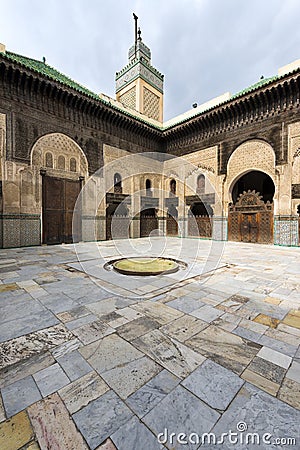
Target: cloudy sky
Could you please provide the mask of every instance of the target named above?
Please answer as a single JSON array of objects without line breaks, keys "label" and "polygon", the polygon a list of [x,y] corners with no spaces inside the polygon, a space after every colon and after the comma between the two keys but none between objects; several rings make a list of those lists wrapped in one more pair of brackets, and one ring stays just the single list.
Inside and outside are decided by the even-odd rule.
[{"label": "cloudy sky", "polygon": [[115,97],[115,72],[120,70],[127,62],[127,53],[134,40],[134,23],[132,17],[133,11],[138,15],[144,43],[151,48],[153,65],[165,75],[165,121],[191,108],[193,102],[202,103],[227,91],[234,93],[258,81],[261,75],[270,76],[277,73],[278,68],[300,58],[300,0],[64,0],[0,0],[0,41],[11,51],[38,59],[44,56],[49,64],[97,93],[102,92],[110,96]]}]

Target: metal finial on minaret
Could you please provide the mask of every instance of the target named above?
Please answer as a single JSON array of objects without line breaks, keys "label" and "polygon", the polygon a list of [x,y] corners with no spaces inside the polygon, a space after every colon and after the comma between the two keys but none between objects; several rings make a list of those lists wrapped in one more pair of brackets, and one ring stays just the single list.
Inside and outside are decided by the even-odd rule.
[{"label": "metal finial on minaret", "polygon": [[138,15],[137,17],[135,13],[133,13],[133,17],[135,22],[135,57],[136,59],[137,45],[137,25]]}]

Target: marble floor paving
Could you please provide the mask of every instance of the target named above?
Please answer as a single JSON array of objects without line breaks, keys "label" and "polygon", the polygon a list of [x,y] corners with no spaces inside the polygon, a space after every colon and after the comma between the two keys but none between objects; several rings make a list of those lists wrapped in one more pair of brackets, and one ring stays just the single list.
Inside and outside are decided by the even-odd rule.
[{"label": "marble floor paving", "polygon": [[[124,241],[114,241],[0,250],[0,450],[88,450],[224,449],[267,449],[300,448],[300,249],[240,243],[215,243],[205,240],[154,237]],[[176,274],[145,277],[128,277],[104,268],[106,262],[121,256],[141,256],[150,252],[154,255],[171,257],[184,261],[188,267]]]}]

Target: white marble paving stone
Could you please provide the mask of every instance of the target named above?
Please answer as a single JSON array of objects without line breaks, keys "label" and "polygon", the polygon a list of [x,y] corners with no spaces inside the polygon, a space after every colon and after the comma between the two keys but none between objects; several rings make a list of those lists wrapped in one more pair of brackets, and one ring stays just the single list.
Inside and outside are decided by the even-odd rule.
[{"label": "white marble paving stone", "polygon": [[164,304],[146,301],[133,305],[133,308],[158,322],[163,325],[170,322],[183,315],[184,313],[179,311]]},{"label": "white marble paving stone", "polygon": [[160,371],[161,367],[148,357],[144,356],[142,358],[123,364],[101,374],[102,377],[111,388],[123,399],[125,399],[148,381]]},{"label": "white marble paving stone", "polygon": [[265,346],[284,354],[290,356],[294,356],[298,348],[297,342],[295,342],[295,345],[291,345],[265,335],[264,335],[260,338],[259,343],[263,346]]},{"label": "white marble paving stone", "polygon": [[14,415],[42,398],[40,393],[31,375],[27,377],[17,381],[1,389],[2,397],[5,410],[8,418]]},{"label": "white marble paving stone", "polygon": [[[188,435],[195,433],[201,435],[211,429],[220,417],[220,414],[201,401],[201,400],[182,386],[178,386],[170,393],[155,407],[145,416],[142,420],[150,429],[154,434],[164,433],[164,430],[167,430],[168,437],[173,433],[178,433],[183,432]],[[184,447],[176,441],[171,444],[168,438],[168,443],[164,444],[170,449],[180,450]],[[188,443],[184,448],[195,450],[194,444]]]},{"label": "white marble paving stone", "polygon": [[[249,383],[246,383],[235,398],[211,432],[215,434],[218,438],[225,432],[232,431],[237,433],[237,423],[244,422],[247,427],[247,433],[257,433],[260,437],[260,444],[251,445],[251,450],[258,450],[272,448],[273,445],[262,443],[262,438],[265,433],[271,434],[271,443],[277,438],[287,437],[299,439],[299,434],[300,412],[285,403],[270,395]],[[245,442],[229,445],[228,437],[225,437],[224,442],[219,449],[227,448],[241,450],[245,450]],[[202,447],[212,449],[211,445]]]},{"label": "white marble paving stone", "polygon": [[183,385],[211,407],[221,410],[225,410],[243,384],[243,380],[231,371],[209,360],[207,360],[181,383]]},{"label": "white marble paving stone", "polygon": [[188,296],[184,296],[176,299],[167,303],[167,305],[171,307],[179,310],[186,313],[189,313],[205,305],[205,303]]},{"label": "white marble paving stone", "polygon": [[299,383],[300,383],[300,363],[294,360],[286,375],[286,377],[290,379]]},{"label": "white marble paving stone", "polygon": [[100,340],[87,345],[79,349],[80,352],[90,365],[100,374],[114,368],[119,365],[127,363],[143,356],[143,353],[138,350],[125,340],[115,334],[107,336]]},{"label": "white marble paving stone", "polygon": [[95,372],[91,372],[86,375],[82,377],[71,383],[59,390],[59,395],[63,400],[67,408],[71,414],[75,413],[79,410],[84,406],[88,405],[91,401],[96,399],[102,395],[109,390],[109,388],[102,378]]},{"label": "white marble paving stone", "polygon": [[118,314],[119,314],[127,319],[128,319],[128,321],[134,320],[144,316],[145,315],[137,311],[130,307],[126,307],[118,310]]},{"label": "white marble paving stone", "polygon": [[64,386],[65,386],[71,382],[65,373],[57,363],[40,371],[33,375],[35,381],[44,398],[45,397],[55,392]]},{"label": "white marble paving stone", "polygon": [[68,353],[61,357],[57,358],[57,361],[63,369],[71,381],[73,381],[90,372],[94,369],[87,363],[80,353],[76,350]]},{"label": "white marble paving stone", "polygon": [[141,418],[157,405],[161,400],[179,384],[180,379],[165,369],[163,369],[159,374],[154,377],[147,383],[126,399],[126,402],[135,413]]},{"label": "white marble paving stone", "polygon": [[4,408],[1,395],[0,396],[0,423],[4,421],[5,421],[6,417],[5,415]]},{"label": "white marble paving stone", "polygon": [[84,344],[88,344],[106,336],[110,334],[114,333],[115,330],[110,326],[101,320],[97,320],[92,322],[75,329],[73,332]]},{"label": "white marble paving stone", "polygon": [[180,378],[184,378],[203,362],[205,358],[183,344],[168,337],[158,330],[153,330],[133,341],[134,345],[168,370]]},{"label": "white marble paving stone", "polygon": [[77,338],[74,338],[61,345],[58,346],[51,350],[51,354],[56,358],[63,356],[68,353],[78,349],[82,344],[80,342]]},{"label": "white marble paving stone", "polygon": [[97,399],[91,402],[73,415],[73,419],[76,423],[77,427],[84,437],[91,450],[93,450],[127,422],[134,415],[118,396],[112,391],[108,391]]},{"label": "white marble paving stone", "polygon": [[90,323],[95,321],[99,318],[93,314],[90,314],[77,319],[76,319],[66,323],[65,326],[71,331],[82,326],[82,325]]},{"label": "white marble paving stone", "polygon": [[290,366],[292,359],[291,357],[277,351],[264,346],[260,350],[257,355],[257,356],[275,364],[282,367],[286,369]]},{"label": "white marble paving stone", "polygon": [[145,448],[148,450],[159,450],[164,447],[160,444],[159,444],[156,436],[142,423],[135,417],[134,417],[112,434],[111,439],[118,449],[125,450],[138,450]]},{"label": "white marble paving stone", "polygon": [[190,313],[192,315],[196,317],[209,323],[220,317],[224,312],[208,305],[205,305],[197,309]]}]

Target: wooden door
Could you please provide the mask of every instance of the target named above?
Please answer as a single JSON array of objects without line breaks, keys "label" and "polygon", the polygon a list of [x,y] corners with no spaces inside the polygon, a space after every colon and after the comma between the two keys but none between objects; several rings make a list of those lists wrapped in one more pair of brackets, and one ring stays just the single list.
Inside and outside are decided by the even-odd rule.
[{"label": "wooden door", "polygon": [[240,227],[240,231],[241,241],[246,242],[250,242],[254,243],[258,242],[258,236],[259,232],[258,225],[257,214],[255,213],[247,213],[243,214],[242,212],[241,216]]},{"label": "wooden door", "polygon": [[73,232],[74,234],[74,241],[79,241],[81,233],[79,216],[73,229],[73,215],[75,204],[81,188],[79,180],[69,180],[46,176],[43,176],[43,182],[42,186],[43,192],[43,215],[42,219],[43,227],[43,243],[50,244],[70,243],[73,242]]}]

